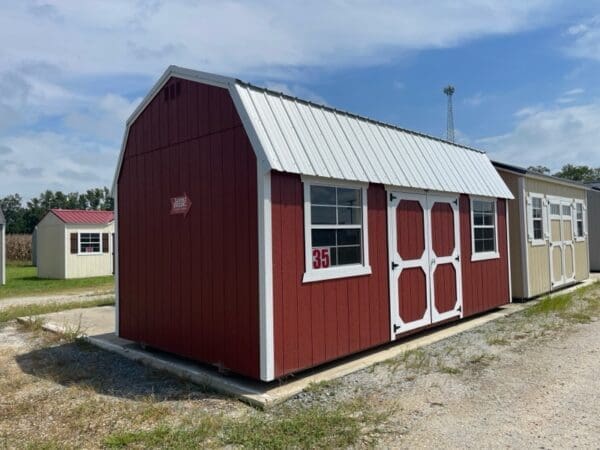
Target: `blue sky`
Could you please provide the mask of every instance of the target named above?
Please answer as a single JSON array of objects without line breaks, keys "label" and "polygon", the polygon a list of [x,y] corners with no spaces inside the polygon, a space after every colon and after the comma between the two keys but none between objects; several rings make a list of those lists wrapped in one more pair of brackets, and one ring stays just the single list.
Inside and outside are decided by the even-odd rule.
[{"label": "blue sky", "polygon": [[442,137],[445,133],[446,106],[442,88],[450,82],[457,88],[454,100],[457,141],[488,151],[492,158],[519,165],[543,164],[556,171],[565,163],[600,165],[600,1],[568,2],[559,0],[501,1],[360,1],[352,0],[285,2],[272,0],[228,1],[55,1],[0,1],[0,170],[0,197],[17,191],[28,198],[46,189],[60,189],[67,192],[111,184],[125,120],[169,63],[225,74],[387,122]]}]

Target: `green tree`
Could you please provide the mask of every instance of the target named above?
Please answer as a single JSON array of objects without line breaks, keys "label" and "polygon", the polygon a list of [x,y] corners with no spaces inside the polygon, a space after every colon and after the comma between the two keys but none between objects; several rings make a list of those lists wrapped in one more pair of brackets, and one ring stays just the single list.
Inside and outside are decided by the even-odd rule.
[{"label": "green tree", "polygon": [[600,168],[593,168],[586,165],[578,165],[568,164],[563,166],[561,170],[554,174],[554,175],[558,177],[581,182],[586,182],[595,181],[600,179]]},{"label": "green tree", "polygon": [[538,173],[546,175],[551,173],[549,172],[551,172],[549,168],[545,166],[539,165],[535,166],[530,166],[526,169],[529,171]]}]

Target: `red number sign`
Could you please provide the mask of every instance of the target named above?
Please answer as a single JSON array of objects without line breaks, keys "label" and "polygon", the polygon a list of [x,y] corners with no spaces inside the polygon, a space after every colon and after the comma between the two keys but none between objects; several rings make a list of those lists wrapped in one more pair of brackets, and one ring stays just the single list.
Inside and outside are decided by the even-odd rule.
[{"label": "red number sign", "polygon": [[327,247],[316,247],[312,249],[312,253],[313,269],[317,269],[326,268],[330,267],[330,249]]},{"label": "red number sign", "polygon": [[181,214],[187,216],[192,204],[191,199],[184,192],[184,196],[174,197],[170,199],[171,205],[170,215]]}]

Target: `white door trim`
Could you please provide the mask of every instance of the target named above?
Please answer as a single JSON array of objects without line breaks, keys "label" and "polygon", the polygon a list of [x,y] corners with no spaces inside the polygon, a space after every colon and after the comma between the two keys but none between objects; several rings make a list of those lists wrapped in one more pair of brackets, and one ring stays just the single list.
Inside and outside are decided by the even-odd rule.
[{"label": "white door trim", "polygon": [[[395,340],[398,334],[431,324],[430,269],[430,263],[428,250],[430,246],[429,239],[429,219],[426,194],[410,193],[394,191],[387,191],[388,207],[388,251],[390,297],[390,332],[391,340]],[[419,259],[409,260],[403,260],[398,252],[396,210],[401,200],[418,201],[423,211],[423,224],[424,248],[423,253]],[[398,280],[403,269],[420,267],[425,275],[427,307],[422,318],[405,324],[400,315],[399,304]]]},{"label": "white door trim", "polygon": [[[388,251],[390,298],[390,332],[391,340],[396,340],[396,335],[454,317],[463,317],[462,296],[461,253],[459,199],[458,195],[431,194],[386,190],[387,198]],[[396,210],[401,200],[418,201],[423,211],[424,250],[420,258],[411,260],[403,260],[398,251]],[[403,321],[400,315],[400,294],[398,290],[398,280],[403,269],[420,267],[425,275],[427,307],[422,318],[408,323]],[[452,255],[441,257],[436,256],[432,246],[433,242],[433,237],[431,225],[431,208],[436,203],[446,203],[450,205],[453,211],[455,243]],[[438,312],[435,306],[434,284],[433,279],[437,266],[449,263],[453,265],[456,275],[456,288],[457,302],[452,310],[442,313]]]},{"label": "white door trim", "polygon": [[[460,260],[461,256],[460,247],[461,246],[460,233],[459,197],[455,195],[428,195],[428,214],[430,217],[432,208],[435,203],[445,203],[449,204],[453,211],[454,227],[454,235],[455,239],[453,252],[450,256],[438,257],[433,248],[433,230],[431,226],[429,228],[431,248],[430,247],[431,269],[431,297],[432,323],[443,321],[456,316],[463,317],[462,298],[462,287],[461,264]],[[435,271],[439,265],[451,263],[454,268],[456,276],[456,290],[457,300],[454,308],[449,311],[442,313],[438,312],[435,303],[435,284],[434,280]]]}]

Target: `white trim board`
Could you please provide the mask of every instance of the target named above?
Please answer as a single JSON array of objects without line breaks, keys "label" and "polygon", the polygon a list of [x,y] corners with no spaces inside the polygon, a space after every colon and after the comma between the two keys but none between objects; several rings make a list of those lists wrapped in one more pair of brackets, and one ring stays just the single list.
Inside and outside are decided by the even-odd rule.
[{"label": "white trim board", "polygon": [[271,172],[257,164],[258,224],[258,241],[259,283],[259,332],[260,366],[260,378],[264,381],[272,381],[275,377],[274,332],[273,301],[273,277],[272,254],[272,219],[271,190]]}]

